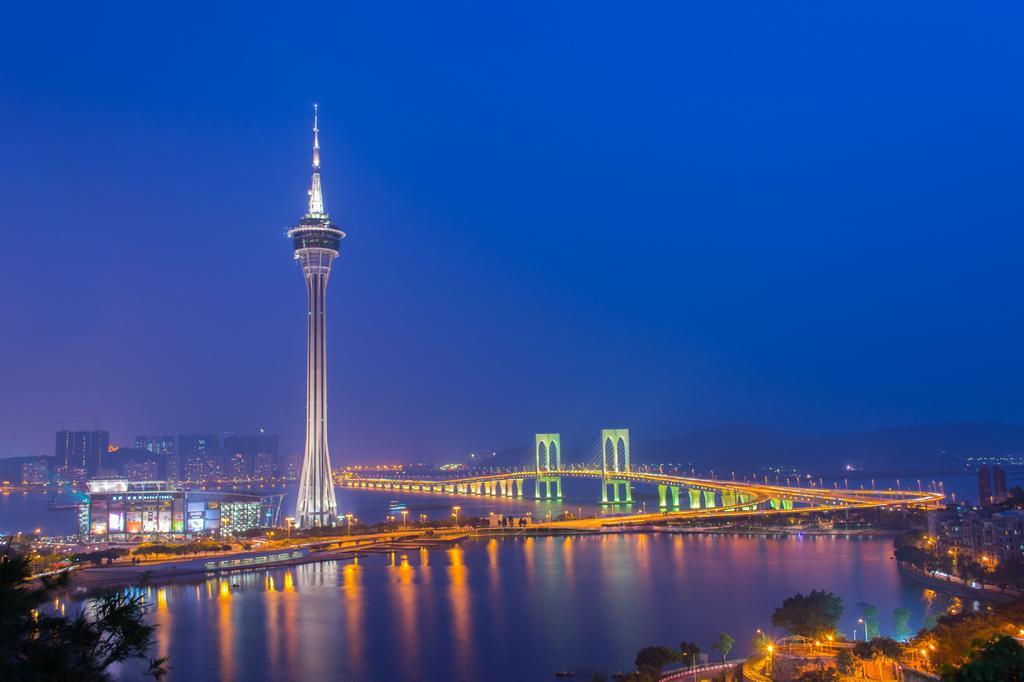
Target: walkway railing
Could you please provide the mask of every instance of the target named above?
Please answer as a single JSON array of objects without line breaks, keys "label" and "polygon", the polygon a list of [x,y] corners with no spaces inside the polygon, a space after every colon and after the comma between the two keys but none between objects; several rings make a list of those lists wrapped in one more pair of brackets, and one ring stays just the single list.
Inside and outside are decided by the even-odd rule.
[{"label": "walkway railing", "polygon": [[724,662],[711,663],[697,666],[664,672],[659,679],[659,682],[664,682],[672,680],[676,680],[683,682],[689,679],[700,679],[700,673],[719,671],[734,667],[742,663],[745,659],[732,659]]}]

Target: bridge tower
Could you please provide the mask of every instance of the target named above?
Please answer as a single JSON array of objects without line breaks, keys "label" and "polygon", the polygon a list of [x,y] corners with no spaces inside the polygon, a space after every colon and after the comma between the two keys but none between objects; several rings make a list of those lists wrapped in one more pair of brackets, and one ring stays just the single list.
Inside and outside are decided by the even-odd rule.
[{"label": "bridge tower", "polygon": [[[620,474],[630,474],[630,460],[629,429],[603,429],[601,433],[602,471],[602,491],[601,504],[632,503],[630,484],[629,480]],[[609,502],[608,495],[610,485],[613,499]],[[620,499],[620,485],[623,491]]]},{"label": "bridge tower", "polygon": [[[560,473],[560,434],[535,434],[535,456],[536,466],[535,499],[562,499],[562,490]],[[544,496],[541,495],[541,484],[544,484]],[[552,486],[554,486],[554,494],[552,494]]]}]

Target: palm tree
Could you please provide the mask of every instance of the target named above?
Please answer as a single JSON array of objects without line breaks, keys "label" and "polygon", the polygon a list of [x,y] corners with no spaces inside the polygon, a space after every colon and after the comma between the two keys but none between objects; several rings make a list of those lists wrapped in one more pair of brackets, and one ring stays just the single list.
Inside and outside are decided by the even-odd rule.
[{"label": "palm tree", "polygon": [[718,651],[722,653],[724,663],[734,644],[734,638],[726,633],[722,632],[719,635],[717,640],[712,644],[712,650]]}]

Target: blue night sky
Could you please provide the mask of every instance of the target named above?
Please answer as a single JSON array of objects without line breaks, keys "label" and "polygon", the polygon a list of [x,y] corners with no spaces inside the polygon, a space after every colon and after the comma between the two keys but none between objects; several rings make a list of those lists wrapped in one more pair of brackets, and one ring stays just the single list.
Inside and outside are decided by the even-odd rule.
[{"label": "blue night sky", "polygon": [[1024,421],[1020,260],[1024,249],[1024,11],[1018,3],[416,3],[363,3],[288,6],[58,3],[10,5],[0,31],[0,455],[51,454],[55,428],[102,426],[121,444],[138,434],[271,429],[289,451],[301,449],[304,402],[305,287],[283,231],[303,214],[309,176],[311,104],[320,103],[325,196],[328,212],[348,233],[328,294],[331,444],[335,461],[454,458],[477,448],[526,447],[536,430],[595,437],[599,427],[630,426],[636,438],[667,436],[689,428],[744,422],[806,434],[972,418]]}]

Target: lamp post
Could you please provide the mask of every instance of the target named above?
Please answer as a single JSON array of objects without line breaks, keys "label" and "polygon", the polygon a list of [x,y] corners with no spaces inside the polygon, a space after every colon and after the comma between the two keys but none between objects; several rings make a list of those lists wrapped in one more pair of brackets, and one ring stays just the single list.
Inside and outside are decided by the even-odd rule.
[{"label": "lamp post", "polygon": [[295,521],[294,517],[285,517],[286,526],[288,530],[288,539],[290,540],[291,533],[294,526]]},{"label": "lamp post", "polygon": [[347,534],[351,536],[351,524],[353,516],[353,515],[349,513],[350,514],[345,514],[345,516],[347,524]]},{"label": "lamp post", "polygon": [[402,510],[401,512],[403,520],[403,529],[404,531],[407,527],[407,520],[408,510]]},{"label": "lamp post", "polygon": [[459,512],[461,508],[459,505],[455,505],[452,509],[453,509],[453,515],[455,519],[455,525],[457,528],[459,524],[458,515],[459,517]]},{"label": "lamp post", "polygon": [[[865,642],[867,640],[866,635],[866,625],[864,628],[864,633],[863,637]],[[858,618],[858,624],[864,624],[864,620],[862,618]],[[854,640],[856,640],[856,626],[854,629]]]}]

